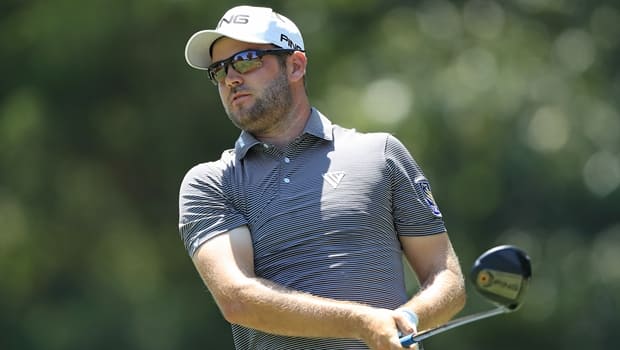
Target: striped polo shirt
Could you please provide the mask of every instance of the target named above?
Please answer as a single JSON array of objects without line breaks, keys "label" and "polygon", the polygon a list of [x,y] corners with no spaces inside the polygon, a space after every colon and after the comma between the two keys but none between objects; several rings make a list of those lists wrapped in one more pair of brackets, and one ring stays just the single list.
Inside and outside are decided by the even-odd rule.
[{"label": "striped polo shirt", "polygon": [[[242,132],[233,149],[225,151],[219,160],[200,164],[188,171],[181,185],[179,231],[189,254],[193,256],[199,246],[213,237],[242,225],[249,226],[254,247],[255,274],[289,288],[329,298],[359,302],[393,310],[408,300],[405,288],[402,252],[398,237],[429,235],[446,231],[441,214],[432,196],[429,183],[418,165],[401,142],[388,133],[362,133],[333,124],[314,107],[303,133],[283,150],[261,142],[248,133]],[[236,349],[368,349],[361,341],[344,339],[306,338],[279,336],[232,324]]]}]

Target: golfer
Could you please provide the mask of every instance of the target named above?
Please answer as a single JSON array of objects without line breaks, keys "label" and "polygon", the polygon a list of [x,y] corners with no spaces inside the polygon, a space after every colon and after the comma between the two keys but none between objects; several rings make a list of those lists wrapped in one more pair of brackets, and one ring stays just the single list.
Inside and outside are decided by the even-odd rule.
[{"label": "golfer", "polygon": [[[463,308],[465,297],[463,276],[429,183],[418,165],[400,141],[388,133],[363,133],[336,125],[310,104],[305,85],[307,58],[301,33],[292,21],[268,8],[240,6],[227,11],[214,29],[198,31],[187,42],[185,54],[190,66],[207,72],[219,95],[228,117],[242,132],[231,149],[224,151],[219,160],[198,164],[187,172],[181,184],[179,230],[187,251],[224,317],[231,324],[236,349],[401,349],[398,333],[411,333],[446,322]],[[405,263],[412,267],[422,287],[414,295],[407,295],[405,284]]]}]

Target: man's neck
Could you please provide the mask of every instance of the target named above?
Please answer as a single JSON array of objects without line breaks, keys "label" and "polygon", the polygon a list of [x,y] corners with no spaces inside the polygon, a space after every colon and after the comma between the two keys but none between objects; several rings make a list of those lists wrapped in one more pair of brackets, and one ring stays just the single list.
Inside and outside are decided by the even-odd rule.
[{"label": "man's neck", "polygon": [[309,104],[304,104],[297,106],[290,111],[288,116],[284,117],[283,122],[275,128],[262,135],[254,135],[259,141],[271,144],[281,149],[285,148],[298,137],[302,134],[305,127],[310,116],[311,109]]}]

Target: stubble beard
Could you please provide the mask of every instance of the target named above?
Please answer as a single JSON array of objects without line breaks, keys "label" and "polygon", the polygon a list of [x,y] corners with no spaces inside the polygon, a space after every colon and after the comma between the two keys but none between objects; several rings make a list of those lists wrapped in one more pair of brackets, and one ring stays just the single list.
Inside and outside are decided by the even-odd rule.
[{"label": "stubble beard", "polygon": [[293,102],[292,93],[285,73],[281,72],[276,79],[272,80],[265,88],[261,96],[255,95],[255,101],[251,106],[233,111],[229,108],[225,108],[230,120],[239,128],[255,135],[265,134],[271,129],[277,128],[277,126],[288,118],[292,108]]}]

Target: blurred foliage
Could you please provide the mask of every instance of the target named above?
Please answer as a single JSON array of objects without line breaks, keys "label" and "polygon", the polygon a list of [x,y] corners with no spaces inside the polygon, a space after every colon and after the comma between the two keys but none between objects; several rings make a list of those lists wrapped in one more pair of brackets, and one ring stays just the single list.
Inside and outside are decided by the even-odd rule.
[{"label": "blurred foliage", "polygon": [[[523,308],[515,314],[458,329],[427,341],[426,349],[535,349],[564,348],[611,349],[620,345],[620,169],[620,6],[613,0],[477,0],[459,1],[335,0],[257,1],[248,4],[271,6],[294,20],[303,31],[309,58],[308,85],[312,103],[338,124],[366,131],[390,131],[403,140],[430,177],[465,272],[478,254],[496,244],[517,244],[530,253],[535,276]],[[182,176],[192,164],[217,158],[223,149],[231,147],[239,132],[230,124],[205,74],[187,67],[183,55],[185,42],[194,31],[212,27],[232,4],[226,1],[118,0],[4,0],[0,6],[0,349],[127,349],[232,348],[230,331],[187,257],[177,233],[177,191]],[[464,314],[488,307],[473,291]]]}]

